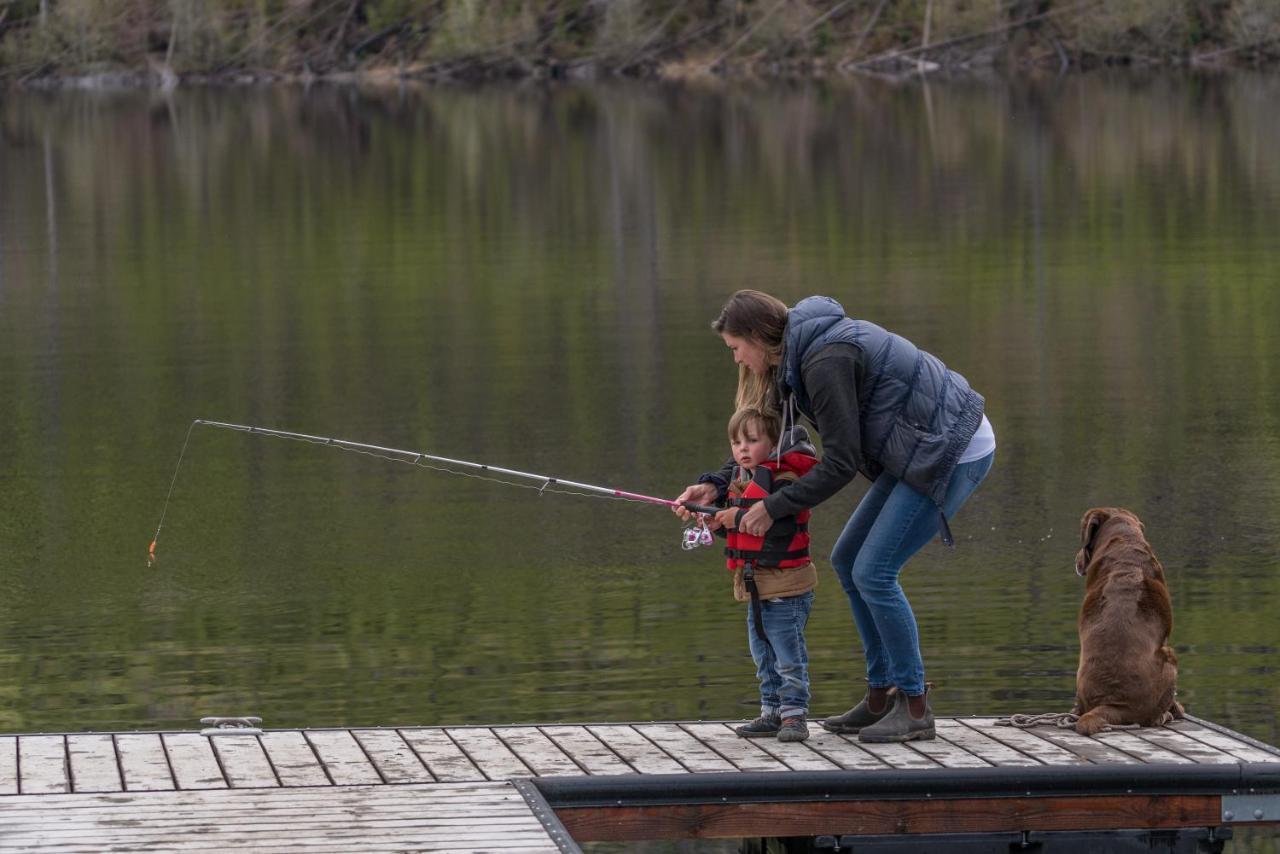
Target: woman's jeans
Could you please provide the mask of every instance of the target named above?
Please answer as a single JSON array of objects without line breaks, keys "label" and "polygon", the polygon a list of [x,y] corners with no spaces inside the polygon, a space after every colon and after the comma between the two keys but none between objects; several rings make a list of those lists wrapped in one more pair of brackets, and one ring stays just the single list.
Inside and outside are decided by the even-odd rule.
[{"label": "woman's jeans", "polygon": [[814,595],[812,591],[798,596],[760,600],[763,624],[769,643],[765,643],[757,634],[752,615],[755,603],[747,602],[747,619],[750,650],[757,668],[760,690],[762,716],[779,715],[785,717],[807,714],[810,694],[807,651],[804,634]]},{"label": "woman's jeans", "polygon": [[[939,534],[939,507],[929,498],[889,474],[882,474],[862,499],[835,544],[831,556],[832,565],[850,603],[853,617],[864,647],[868,685],[874,688],[896,687],[910,696],[925,692],[924,669],[915,618],[899,581],[899,572],[913,554]],[[990,471],[995,451],[985,457],[956,467],[948,486],[942,510],[950,520]]]}]

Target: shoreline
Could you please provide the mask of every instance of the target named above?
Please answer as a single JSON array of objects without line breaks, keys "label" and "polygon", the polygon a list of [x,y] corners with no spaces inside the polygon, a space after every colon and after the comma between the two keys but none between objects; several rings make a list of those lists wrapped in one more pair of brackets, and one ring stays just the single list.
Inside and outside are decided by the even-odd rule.
[{"label": "shoreline", "polygon": [[747,63],[717,66],[694,60],[664,63],[640,73],[625,72],[593,62],[470,61],[370,67],[350,70],[296,72],[246,68],[221,71],[176,73],[164,67],[135,68],[117,67],[32,75],[0,85],[0,89],[52,91],[171,90],[179,88],[245,88],[281,85],[300,86],[415,87],[542,83],[698,83],[730,85],[744,83],[813,83],[863,79],[898,81],[937,79],[1006,79],[1079,76],[1097,73],[1213,74],[1276,73],[1272,64],[1230,64],[1192,59],[1180,62],[1111,61],[1085,64],[1026,62],[1014,66],[978,59],[941,62],[897,54],[878,58],[875,62],[833,64],[822,59],[782,62]]},{"label": "shoreline", "polygon": [[609,3],[526,0],[516,4],[438,0],[354,0],[348,3],[295,0],[279,9],[206,6],[177,7],[148,0],[119,0],[111,14],[90,14],[77,3],[45,0],[0,10],[0,88],[173,88],[181,85],[470,83],[531,81],[668,80],[815,80],[865,76],[1074,74],[1109,68],[1244,70],[1263,71],[1280,67],[1280,7],[1272,9],[1265,0],[1233,0],[1210,7],[1131,0],[1016,0],[1012,3],[935,0],[736,2],[693,7],[682,0],[617,0]]}]

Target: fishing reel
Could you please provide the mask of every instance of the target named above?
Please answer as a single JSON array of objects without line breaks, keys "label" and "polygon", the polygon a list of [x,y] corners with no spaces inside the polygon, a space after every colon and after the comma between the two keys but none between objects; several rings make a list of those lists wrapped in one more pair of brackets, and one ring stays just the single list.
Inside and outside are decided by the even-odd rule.
[{"label": "fishing reel", "polygon": [[683,529],[681,546],[684,551],[692,550],[702,546],[711,546],[715,540],[707,522],[707,517],[718,512],[718,508],[704,506],[686,502],[683,507],[697,514],[693,523]]},{"label": "fishing reel", "polygon": [[696,522],[683,529],[681,546],[684,551],[692,550],[701,546],[710,546],[713,542],[713,536],[705,521],[705,517],[700,516]]}]

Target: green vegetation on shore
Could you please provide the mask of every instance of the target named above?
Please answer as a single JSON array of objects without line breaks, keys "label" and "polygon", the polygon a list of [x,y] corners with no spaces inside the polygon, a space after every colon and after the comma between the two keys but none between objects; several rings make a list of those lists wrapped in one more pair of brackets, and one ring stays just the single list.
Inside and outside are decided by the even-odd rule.
[{"label": "green vegetation on shore", "polygon": [[184,78],[200,80],[343,76],[414,78],[572,77],[617,74],[636,76],[688,76],[702,74],[822,74],[949,67],[1060,68],[1112,64],[1262,65],[1280,59],[1280,3],[1272,0],[773,0],[0,0],[0,77],[13,81],[118,75],[167,85]]}]

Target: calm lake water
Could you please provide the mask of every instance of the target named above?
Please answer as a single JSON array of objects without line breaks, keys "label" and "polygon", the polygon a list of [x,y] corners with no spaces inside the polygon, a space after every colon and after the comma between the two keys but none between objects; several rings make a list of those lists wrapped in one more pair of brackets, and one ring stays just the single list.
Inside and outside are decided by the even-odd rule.
[{"label": "calm lake water", "polygon": [[[145,560],[189,425],[201,417],[402,447],[671,497],[723,457],[736,371],[708,324],[733,289],[757,287],[791,301],[820,292],[939,355],[985,394],[1000,447],[992,475],[953,524],[958,549],[929,545],[905,571],[939,714],[1066,711],[1072,705],[1081,583],[1072,570],[1082,512],[1111,504],[1138,512],[1171,580],[1182,700],[1191,712],[1276,744],[1280,618],[1280,78],[1144,78],[1091,75],[1033,83],[579,88],[362,92],[352,89],[6,94],[0,102],[0,731],[192,728],[205,714],[260,714],[268,727],[749,717],[756,701],[743,613],[715,551],[682,552],[679,523],[662,508],[511,488],[318,447],[196,426],[169,504],[154,569]],[[825,570],[809,632],[816,713],[841,712],[861,695],[862,659],[843,595]],[[867,484],[860,479],[815,512],[814,539],[822,559]]]}]

